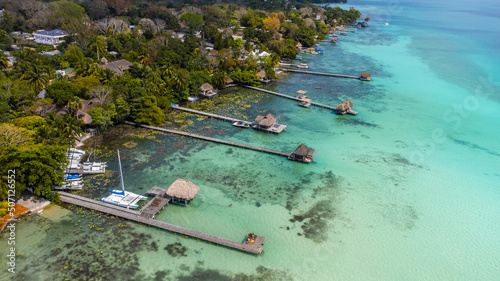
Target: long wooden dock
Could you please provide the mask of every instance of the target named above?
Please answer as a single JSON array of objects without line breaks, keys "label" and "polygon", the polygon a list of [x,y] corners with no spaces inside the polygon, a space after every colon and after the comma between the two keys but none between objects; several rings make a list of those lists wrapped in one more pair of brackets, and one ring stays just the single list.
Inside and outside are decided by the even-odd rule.
[{"label": "long wooden dock", "polygon": [[164,132],[193,138],[229,145],[254,150],[268,153],[288,157],[286,158],[290,157],[291,153],[284,152],[265,148],[244,144],[215,138],[194,134],[169,129],[158,127],[141,124],[136,124],[138,123],[127,121],[123,121],[124,124],[136,126],[150,129]]},{"label": "long wooden dock", "polygon": [[153,219],[149,219],[139,216],[137,212],[126,209],[87,198],[64,192],[59,192],[61,201],[70,204],[91,209],[97,211],[118,217],[144,224],[157,227],[166,230],[220,245],[258,255],[263,251],[262,247],[266,239],[264,236],[258,236],[255,243],[242,243],[193,230],[171,224]]},{"label": "long wooden dock", "polygon": [[233,123],[236,122],[241,122],[249,125],[253,124],[251,122],[239,119],[228,117],[210,113],[200,111],[192,109],[181,107],[177,105],[172,105],[172,108],[175,109],[195,114],[209,117],[214,119],[226,121]]},{"label": "long wooden dock", "polygon": [[[255,90],[271,94],[285,98],[296,101],[301,102],[302,102],[300,99],[292,96],[290,96],[276,92],[271,91],[260,88],[255,87],[251,86],[243,85],[241,86],[244,87]],[[311,101],[309,103],[312,105],[319,107],[328,109],[335,110],[336,107],[323,104]]]},{"label": "long wooden dock", "polygon": [[255,124],[251,122],[239,119],[228,117],[210,113],[200,111],[181,107],[175,104],[172,104],[172,108],[175,109],[195,114],[209,117],[214,119],[226,121],[233,123],[237,122],[245,124],[249,126],[248,128],[252,128],[256,130],[278,134],[285,130],[287,126],[286,125],[278,124],[280,126],[273,126],[269,128],[264,128]]},{"label": "long wooden dock", "polygon": [[356,76],[344,75],[340,74],[328,73],[314,72],[310,71],[296,70],[284,68],[277,68],[277,70],[281,70],[281,71],[298,73],[316,75],[326,76],[335,77],[348,78],[361,80],[361,76]]}]

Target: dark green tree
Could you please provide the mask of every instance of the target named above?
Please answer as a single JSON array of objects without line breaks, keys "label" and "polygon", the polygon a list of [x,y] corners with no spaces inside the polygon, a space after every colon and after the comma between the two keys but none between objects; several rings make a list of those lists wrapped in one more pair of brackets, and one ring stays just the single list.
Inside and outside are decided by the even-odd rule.
[{"label": "dark green tree", "polygon": [[46,97],[52,99],[58,106],[66,105],[68,102],[73,101],[77,93],[77,89],[67,80],[61,80],[57,81],[46,87]]}]

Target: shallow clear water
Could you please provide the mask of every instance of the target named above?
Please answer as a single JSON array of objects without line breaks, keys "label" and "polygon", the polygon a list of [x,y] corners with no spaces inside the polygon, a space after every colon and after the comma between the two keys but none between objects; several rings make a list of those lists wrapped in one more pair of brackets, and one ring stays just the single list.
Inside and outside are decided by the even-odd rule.
[{"label": "shallow clear water", "polygon": [[[298,107],[293,101],[245,89],[233,88],[210,102],[196,101],[206,111],[251,120],[258,114],[272,113],[288,126],[286,132],[276,135],[231,127],[229,123],[186,115],[193,122],[183,130],[289,152],[303,142],[318,151],[313,164],[291,162],[282,157],[190,139],[159,134],[155,140],[134,140],[139,144],[132,149],[121,148],[126,188],[141,194],[154,185],[167,187],[177,178],[188,179],[200,187],[200,192],[188,207],[168,206],[157,219],[240,242],[249,231],[267,237],[263,255],[256,257],[152,228],[78,209],[70,211],[57,206],[45,211],[43,216],[32,215],[19,222],[17,235],[18,265],[17,281],[71,278],[75,280],[227,280],[240,278],[270,280],[497,280],[500,276],[500,199],[499,86],[500,4],[490,1],[460,1],[418,1],[402,2],[352,1],[343,7],[354,6],[370,17],[370,27],[341,37],[336,45],[321,43],[325,55],[303,55],[311,70],[356,75],[364,71],[372,73],[372,82],[287,73],[279,83],[272,83],[265,88],[292,95],[298,90],[305,90],[314,101],[335,105],[348,98],[354,102],[358,116],[337,116],[327,109]],[[119,184],[115,173],[104,187],[92,181],[87,195],[96,199]],[[117,170],[116,159],[107,159],[111,170]],[[0,235],[0,243],[6,244],[5,232]],[[0,255],[6,256],[5,247],[0,247]],[[0,279],[10,280],[9,275],[1,274]]]}]

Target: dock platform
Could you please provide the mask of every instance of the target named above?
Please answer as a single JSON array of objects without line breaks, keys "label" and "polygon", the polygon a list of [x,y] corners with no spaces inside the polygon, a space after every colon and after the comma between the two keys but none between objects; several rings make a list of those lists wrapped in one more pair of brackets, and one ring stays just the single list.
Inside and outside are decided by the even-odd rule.
[{"label": "dock platform", "polygon": [[326,76],[334,77],[349,78],[353,79],[364,80],[361,76],[357,76],[345,75],[340,74],[328,73],[314,72],[310,71],[296,70],[284,68],[277,68],[277,70],[281,70],[281,71],[298,73],[315,75]]},{"label": "dock platform", "polygon": [[197,231],[189,229],[153,219],[149,219],[139,216],[138,212],[119,207],[76,195],[63,192],[59,192],[61,201],[70,204],[90,209],[125,219],[147,225],[154,226],[158,228],[167,230],[172,232],[202,240],[235,249],[245,252],[257,255],[262,253],[263,249],[263,245],[266,239],[265,237],[259,236],[256,238],[254,243],[242,243],[223,238]]},{"label": "dock platform", "polygon": [[[251,86],[243,85],[241,86],[243,87],[259,91],[271,94],[285,98],[300,102],[300,103],[304,102],[302,100],[296,97],[290,96],[276,92],[271,91],[260,88],[255,87]],[[337,108],[336,107],[323,104],[311,101],[309,101],[310,104],[315,106],[332,110],[334,110]]]},{"label": "dock platform", "polygon": [[284,156],[288,158],[291,154],[291,153],[284,152],[265,148],[244,144],[239,143],[205,136],[178,131],[164,128],[146,125],[128,121],[124,121],[123,123],[129,125],[155,130],[173,134],[204,140],[234,146],[264,152],[277,155]]},{"label": "dock platform", "polygon": [[139,216],[149,219],[153,219],[155,215],[167,205],[171,202],[171,197],[166,195],[167,189],[155,186],[145,193],[148,195],[155,197],[147,203],[139,212]]}]

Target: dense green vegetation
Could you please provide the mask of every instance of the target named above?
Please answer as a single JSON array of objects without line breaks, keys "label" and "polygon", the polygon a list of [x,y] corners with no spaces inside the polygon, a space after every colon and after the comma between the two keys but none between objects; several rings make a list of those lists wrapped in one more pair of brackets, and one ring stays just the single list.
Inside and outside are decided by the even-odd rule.
[{"label": "dense green vegetation", "polygon": [[[265,70],[267,76],[275,77],[274,68],[281,58],[293,59],[297,54],[297,42],[306,47],[314,45],[316,37],[321,39],[335,26],[355,21],[360,15],[359,11],[317,6],[301,1],[286,2],[277,0],[223,1],[171,1],[101,0],[68,1],[4,0],[0,5],[5,10],[0,18],[0,114],[0,200],[5,200],[7,192],[6,177],[8,169],[17,169],[16,190],[18,194],[27,188],[33,188],[36,194],[50,197],[52,186],[61,182],[63,171],[60,163],[66,162],[64,152],[88,125],[84,112],[92,117],[92,126],[104,130],[125,119],[157,126],[165,122],[165,113],[170,104],[198,94],[200,85],[207,82],[222,90],[228,77],[237,83],[258,85],[258,71]],[[56,48],[60,53],[43,54],[56,50],[50,45],[40,45],[12,31],[32,32],[40,29],[63,29],[69,34]],[[132,63],[128,70],[117,73],[103,67],[106,63],[124,59]],[[55,70],[74,70],[72,78]],[[259,57],[257,51],[270,53],[265,57]],[[90,109],[88,100],[98,101]],[[37,97],[44,90],[45,98]]]}]

